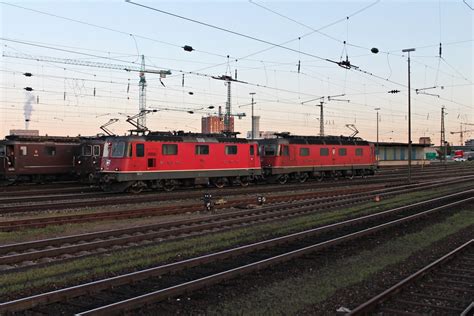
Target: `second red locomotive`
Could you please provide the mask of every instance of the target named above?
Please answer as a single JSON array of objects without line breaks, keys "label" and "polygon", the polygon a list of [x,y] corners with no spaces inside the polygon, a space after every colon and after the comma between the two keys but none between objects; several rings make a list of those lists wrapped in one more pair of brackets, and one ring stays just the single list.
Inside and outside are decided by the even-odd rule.
[{"label": "second red locomotive", "polygon": [[294,136],[287,133],[275,134],[278,138],[260,140],[261,162],[264,177],[277,180],[281,185],[292,179],[304,182],[309,178],[317,178],[319,181],[326,177],[347,177],[362,176],[374,174],[376,167],[376,162],[374,149],[374,145],[357,137],[331,136]]}]

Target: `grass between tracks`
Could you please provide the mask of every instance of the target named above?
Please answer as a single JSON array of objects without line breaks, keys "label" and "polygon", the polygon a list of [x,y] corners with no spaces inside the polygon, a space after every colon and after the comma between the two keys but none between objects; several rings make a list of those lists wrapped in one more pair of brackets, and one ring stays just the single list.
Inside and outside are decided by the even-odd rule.
[{"label": "grass between tracks", "polygon": [[348,208],[287,219],[281,221],[268,223],[211,234],[157,244],[155,243],[145,247],[125,249],[104,255],[85,258],[63,263],[55,264],[41,268],[32,268],[23,272],[12,273],[4,272],[0,277],[0,298],[4,300],[8,297],[35,293],[102,278],[153,266],[163,263],[177,260],[257,241],[287,234],[343,220],[350,217],[373,213],[414,202],[452,192],[457,192],[466,187],[465,185],[419,192],[388,199],[376,204],[373,202]]},{"label": "grass between tracks", "polygon": [[[229,298],[207,307],[206,315],[231,315],[235,314],[244,315],[248,314],[255,315],[291,315],[310,310],[312,306],[332,296],[337,290],[350,286],[368,279],[374,274],[381,271],[391,265],[402,262],[418,251],[428,248],[432,244],[464,229],[474,228],[474,206],[470,206],[438,223],[425,228],[418,232],[393,239],[373,249],[364,251],[337,261],[329,263],[325,266],[316,266],[312,269],[296,276],[288,272],[288,278],[269,283],[265,286],[249,290],[244,294]],[[318,314],[316,310],[311,313]]]}]

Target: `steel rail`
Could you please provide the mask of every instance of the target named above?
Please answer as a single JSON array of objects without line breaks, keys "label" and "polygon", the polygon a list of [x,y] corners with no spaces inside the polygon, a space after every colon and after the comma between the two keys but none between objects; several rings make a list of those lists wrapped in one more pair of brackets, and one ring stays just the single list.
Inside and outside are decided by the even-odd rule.
[{"label": "steel rail", "polygon": [[[115,219],[132,218],[146,216],[152,216],[174,214],[193,212],[202,210],[202,204],[198,203],[188,205],[172,206],[134,209],[130,210],[98,212],[86,214],[58,216],[50,217],[52,216],[20,220],[4,221],[0,222],[0,231],[10,231],[20,229],[42,227],[49,225],[55,225],[76,223],[87,222],[91,220],[97,221]],[[336,195],[345,192],[350,193],[358,192],[363,192],[367,188],[358,188],[354,189],[348,189],[329,192],[325,191],[305,193],[300,194],[300,199],[327,196],[331,196],[330,192]],[[436,181],[407,185],[404,187],[421,187],[435,183],[442,183],[445,185],[451,183],[461,183],[473,178],[474,176],[465,176],[449,181]],[[227,201],[221,205],[216,205],[217,209],[235,206],[241,204],[253,204],[256,202],[250,198],[245,200],[233,201]],[[266,200],[270,203],[283,202],[288,201],[288,197],[284,196],[268,196]],[[373,192],[383,194],[383,188],[379,192]],[[390,191],[393,187],[384,189]]]},{"label": "steel rail", "polygon": [[[176,205],[116,211],[110,211],[85,214],[59,216],[7,221],[0,222],[0,231],[5,231],[19,229],[23,229],[27,227],[40,227],[53,224],[60,224],[63,222],[68,224],[94,220],[101,220],[137,217],[147,215],[163,215],[183,213],[199,211],[203,210],[203,203],[191,203],[193,204]],[[379,188],[383,188],[385,186],[371,186],[363,188],[343,189],[330,191],[311,192],[297,193],[292,195],[272,196],[267,196],[267,203],[273,203],[282,202],[290,200],[297,200],[311,198],[328,197],[368,191]],[[214,206],[218,209],[241,205],[252,204],[256,204],[256,198],[239,199],[227,200],[224,203]]]},{"label": "steel rail", "polygon": [[[39,305],[61,301],[65,299],[98,292],[109,288],[118,286],[145,279],[149,277],[162,275],[169,272],[174,272],[193,267],[203,264],[217,261],[263,249],[303,239],[318,234],[336,229],[344,228],[351,225],[376,219],[405,210],[423,206],[429,203],[425,201],[402,207],[397,208],[336,223],[263,241],[237,247],[230,249],[177,262],[113,277],[54,291],[18,299],[0,304],[0,313],[14,312],[32,308]],[[341,242],[357,236],[362,236],[389,226],[426,215],[431,213],[474,200],[474,196],[461,200],[441,206],[380,225],[328,241],[320,244],[325,245],[329,245]],[[459,198],[463,195],[472,194],[474,190],[469,190],[457,193],[450,196],[452,198]],[[314,245],[292,253],[304,253],[309,249],[314,249]],[[431,200],[431,203],[435,202],[439,203],[448,197],[444,197]]]},{"label": "steel rail", "polygon": [[[0,214],[4,214],[22,212],[33,212],[45,210],[51,210],[82,207],[90,207],[111,205],[115,205],[119,203],[142,203],[145,197],[148,202],[168,201],[180,197],[184,199],[197,198],[201,196],[203,192],[188,192],[178,191],[171,194],[155,194],[151,193],[140,195],[134,195],[118,196],[108,195],[112,198],[99,200],[98,199],[85,201],[80,195],[77,196],[78,200],[74,201],[51,201],[51,197],[48,197],[48,203],[39,204],[29,203],[27,205],[21,204],[10,205],[5,202],[0,208]],[[248,188],[227,188],[223,190],[210,189],[204,191],[210,192],[217,197],[222,197],[237,190],[241,192],[248,192],[257,191],[261,193],[265,193],[279,191],[291,190],[292,186],[276,186],[270,185],[265,187],[259,186],[252,186]],[[349,183],[353,185],[360,184],[370,184],[387,183],[387,180],[379,176],[374,178],[354,181],[352,180],[332,182],[325,182],[332,187],[343,186]],[[313,181],[307,184],[297,184],[298,189],[320,187],[319,182]],[[418,180],[431,179],[432,175],[425,174],[414,178]],[[392,181],[405,180],[404,176],[394,180],[393,176],[386,176]],[[448,170],[450,177],[459,175]],[[465,171],[459,174],[461,176],[467,175]],[[438,176],[440,173],[434,173]]]},{"label": "steel rail", "polygon": [[[9,252],[38,247],[53,246],[59,243],[69,243],[81,240],[81,241],[91,239],[102,238],[111,234],[129,234],[141,231],[181,225],[209,220],[217,218],[225,218],[243,214],[248,214],[283,209],[291,207],[319,204],[330,202],[334,197],[349,199],[357,198],[362,193],[370,199],[376,194],[382,197],[391,196],[397,194],[405,193],[412,188],[423,189],[428,189],[439,186],[437,181],[433,184],[415,185],[408,185],[401,188],[394,188],[369,191],[359,189],[353,190],[344,190],[333,192],[327,196],[311,193],[296,194],[292,196],[282,197],[276,197],[273,202],[278,202],[284,204],[261,206],[257,208],[218,215],[213,215],[196,219],[172,221],[156,224],[145,225],[128,228],[95,232],[70,236],[59,237],[20,243],[10,244],[0,246],[0,254]],[[27,225],[26,219],[22,222],[16,221],[14,222],[21,225]],[[337,202],[332,204],[336,206],[346,204]],[[33,221],[37,221],[42,219],[34,218]],[[451,182],[441,182],[448,185]],[[326,208],[331,205],[325,205]],[[133,213],[133,210],[128,211]]]},{"label": "steel rail", "polygon": [[455,257],[461,253],[472,244],[474,244],[474,239],[471,240],[458,247],[445,255],[409,276],[404,279],[383,292],[379,294],[352,310],[346,315],[364,315],[369,313],[376,308],[376,306],[402,290],[402,288],[412,283],[416,280],[425,275],[429,272]]},{"label": "steel rail", "polygon": [[[335,201],[331,198],[323,198],[286,203],[217,215],[213,215],[194,219],[181,220],[121,229],[82,234],[0,246],[0,264],[7,265],[17,264],[24,261],[31,261],[47,257],[51,258],[64,254],[70,254],[114,246],[172,236],[177,236],[189,233],[194,233],[211,229],[221,229],[226,226],[239,225],[244,225],[249,222],[260,221],[279,220],[284,217],[289,217],[328,210],[346,205],[350,205],[363,202],[371,199],[371,194],[365,194],[361,196],[355,194],[341,196]],[[383,193],[393,195],[399,191]],[[91,256],[95,254],[88,254],[79,257]],[[16,270],[16,267],[4,270]],[[55,263],[62,260],[54,260]],[[17,253],[26,250],[27,252]],[[37,249],[47,247],[47,249]],[[61,245],[68,244],[66,247]]]},{"label": "steel rail", "polygon": [[460,201],[438,207],[419,213],[368,228],[339,237],[326,241],[308,246],[282,254],[232,269],[163,289],[111,304],[76,314],[77,316],[102,315],[112,315],[120,313],[145,306],[151,303],[155,303],[179,295],[190,292],[219,283],[225,280],[229,280],[239,276],[255,272],[269,267],[276,264],[282,263],[309,253],[342,243],[353,239],[368,235],[386,228],[410,221],[425,216],[434,212],[474,200],[474,196]]}]

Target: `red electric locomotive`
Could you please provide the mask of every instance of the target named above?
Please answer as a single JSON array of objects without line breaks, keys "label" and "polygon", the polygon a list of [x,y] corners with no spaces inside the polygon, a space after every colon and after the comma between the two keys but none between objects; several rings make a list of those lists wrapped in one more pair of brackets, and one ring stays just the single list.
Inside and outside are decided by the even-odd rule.
[{"label": "red electric locomotive", "polygon": [[277,180],[280,184],[285,184],[289,179],[293,179],[303,182],[312,177],[321,180],[325,177],[337,177],[342,176],[351,178],[357,175],[362,176],[373,174],[376,168],[375,154],[373,145],[357,137],[331,136],[294,136],[287,133],[275,134],[278,138],[260,140],[261,164],[265,178]]},{"label": "red electric locomotive", "polygon": [[75,137],[47,136],[28,136],[10,135],[4,140],[0,141],[0,181],[4,184],[8,184],[20,181],[29,181],[42,182],[47,180],[68,179],[72,179],[73,171],[73,156],[75,148],[79,146],[79,139]]},{"label": "red electric locomotive", "polygon": [[191,186],[195,184],[206,184],[211,183],[218,187],[222,187],[227,184],[238,183],[244,187],[255,177],[261,175],[260,160],[258,154],[258,146],[257,142],[235,137],[236,133],[220,134],[199,134],[179,132],[151,132],[145,136],[128,136],[107,138],[104,148],[100,177],[101,183],[105,190],[114,191],[122,191],[129,190],[136,193],[141,191],[145,188],[157,189],[162,188],[167,191],[171,191],[177,186]]}]

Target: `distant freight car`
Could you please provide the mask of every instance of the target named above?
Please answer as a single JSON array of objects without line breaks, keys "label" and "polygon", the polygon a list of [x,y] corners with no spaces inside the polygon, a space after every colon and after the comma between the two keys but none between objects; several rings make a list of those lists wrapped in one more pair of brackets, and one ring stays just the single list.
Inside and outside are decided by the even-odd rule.
[{"label": "distant freight car", "polygon": [[136,193],[146,188],[157,189],[161,188],[167,191],[171,191],[177,186],[191,186],[195,184],[212,184],[219,188],[228,184],[237,183],[245,187],[255,177],[261,175],[260,161],[258,155],[258,146],[257,142],[235,137],[235,134],[201,134],[178,132],[152,132],[145,136],[128,136],[107,138],[104,148],[101,171],[101,183],[105,190],[116,191],[122,191],[129,190]]},{"label": "distant freight car", "polygon": [[75,174],[77,175],[81,182],[91,184],[98,183],[99,177],[98,173],[100,172],[103,150],[106,136],[98,136],[94,137],[80,137],[80,146],[76,150],[73,161]]},{"label": "distant freight car", "polygon": [[321,181],[324,178],[364,176],[374,174],[376,167],[376,159],[373,145],[357,137],[331,136],[297,136],[286,133],[279,133],[277,138],[260,140],[261,164],[263,170],[263,174],[266,179],[272,179],[282,184],[292,179],[300,182],[304,182],[310,178],[316,178]]},{"label": "distant freight car", "polygon": [[61,179],[71,179],[73,175],[73,155],[75,150],[79,145],[79,138],[75,137],[47,136],[23,136],[11,135],[0,141],[0,182],[3,184],[10,184],[16,182],[30,181],[39,182]]}]

